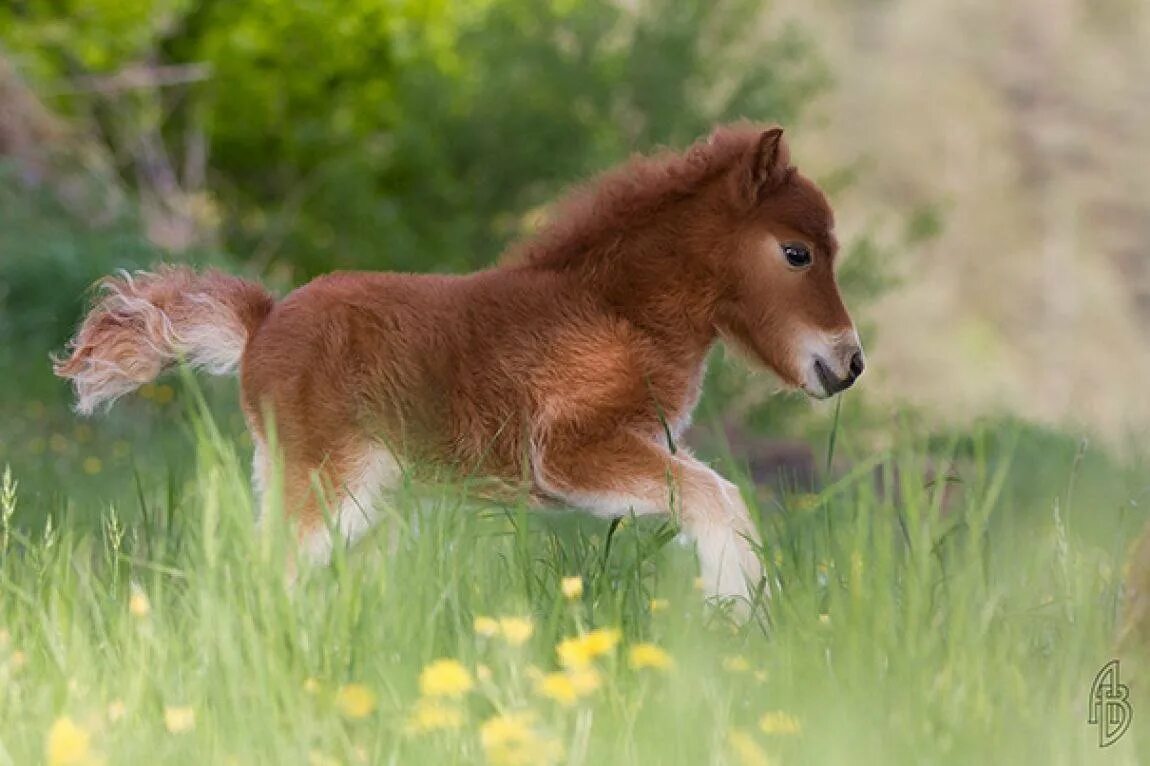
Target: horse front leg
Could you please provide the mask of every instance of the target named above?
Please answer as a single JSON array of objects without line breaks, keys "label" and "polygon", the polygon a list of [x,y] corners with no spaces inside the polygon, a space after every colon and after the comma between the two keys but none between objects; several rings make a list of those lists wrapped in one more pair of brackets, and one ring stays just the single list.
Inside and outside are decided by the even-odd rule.
[{"label": "horse front leg", "polygon": [[760,537],[737,487],[694,457],[680,453],[674,455],[657,443],[632,432],[623,431],[595,440],[550,437],[534,452],[533,463],[536,485],[547,496],[604,517],[617,517],[632,512],[638,515],[676,514],[684,530],[696,545],[704,592],[708,597],[739,598],[750,602],[763,582],[763,568],[755,548],[760,547]]}]

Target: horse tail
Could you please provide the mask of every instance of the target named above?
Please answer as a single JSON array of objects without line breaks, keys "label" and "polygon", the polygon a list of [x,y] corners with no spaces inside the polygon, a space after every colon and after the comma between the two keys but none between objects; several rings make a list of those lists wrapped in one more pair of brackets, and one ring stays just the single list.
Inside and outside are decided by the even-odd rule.
[{"label": "horse tail", "polygon": [[75,411],[90,415],[99,405],[110,405],[119,397],[158,377],[165,370],[181,360],[215,375],[233,374],[238,368],[246,345],[275,305],[275,299],[262,285],[214,270],[198,272],[188,266],[162,266],[151,272],[122,273],[100,280],[98,298],[67,347],[65,356],[53,358],[55,375],[72,381],[76,394]]}]

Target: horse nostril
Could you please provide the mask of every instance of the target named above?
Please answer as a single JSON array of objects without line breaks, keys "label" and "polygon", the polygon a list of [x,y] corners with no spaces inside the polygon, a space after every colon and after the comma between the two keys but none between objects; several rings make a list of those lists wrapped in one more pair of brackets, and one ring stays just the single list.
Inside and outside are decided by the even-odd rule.
[{"label": "horse nostril", "polygon": [[850,357],[849,368],[852,379],[857,379],[863,372],[865,368],[865,362],[861,351],[857,351]]}]

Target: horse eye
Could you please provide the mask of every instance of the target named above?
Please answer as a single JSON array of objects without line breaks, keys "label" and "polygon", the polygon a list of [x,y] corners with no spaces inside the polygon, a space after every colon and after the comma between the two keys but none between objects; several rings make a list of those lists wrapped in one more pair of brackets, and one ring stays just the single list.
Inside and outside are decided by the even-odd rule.
[{"label": "horse eye", "polygon": [[790,266],[794,268],[806,268],[810,266],[813,260],[810,250],[804,245],[800,243],[787,243],[782,246],[783,252]]}]

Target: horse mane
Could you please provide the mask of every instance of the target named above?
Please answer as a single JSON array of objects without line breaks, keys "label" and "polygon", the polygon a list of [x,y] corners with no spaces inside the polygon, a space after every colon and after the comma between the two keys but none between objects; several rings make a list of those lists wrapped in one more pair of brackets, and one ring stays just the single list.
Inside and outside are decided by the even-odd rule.
[{"label": "horse mane", "polygon": [[509,262],[555,268],[572,266],[596,249],[645,224],[669,202],[689,196],[710,180],[725,172],[757,146],[764,129],[747,121],[717,128],[708,138],[698,140],[685,151],[662,150],[650,155],[635,155],[624,163],[574,187],[550,207],[546,222],[539,230],[513,245],[508,252]]}]

